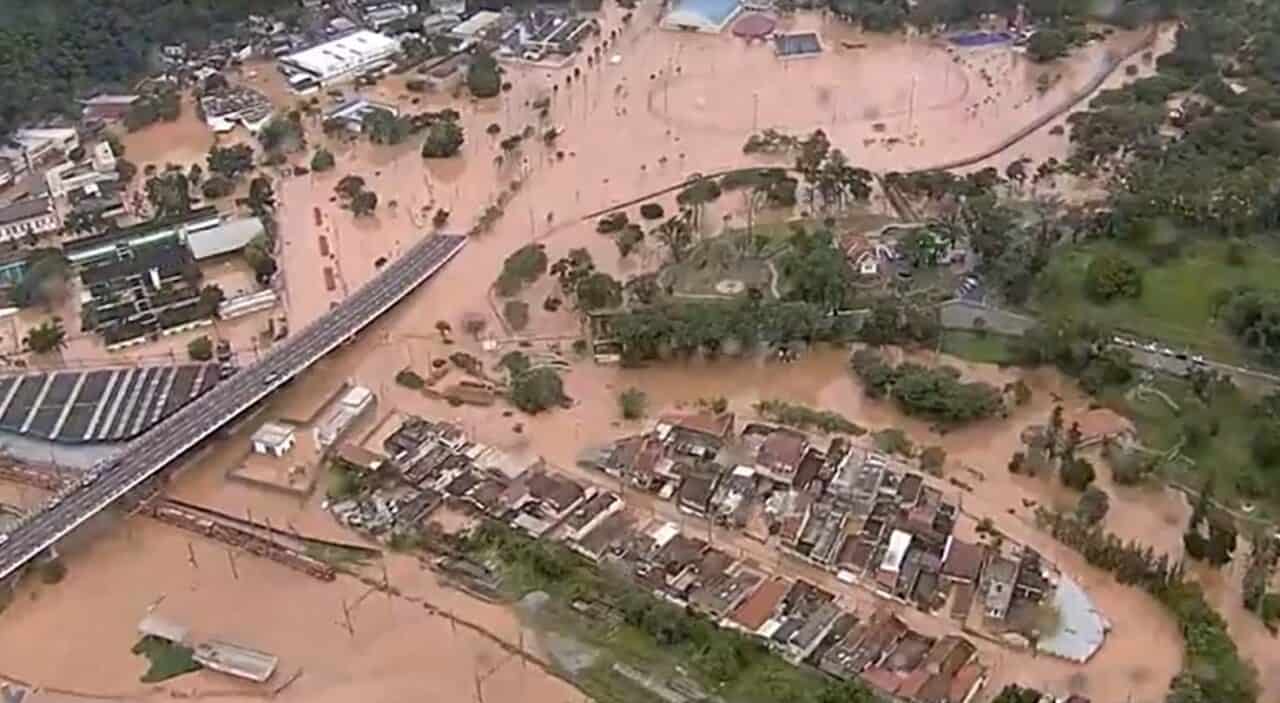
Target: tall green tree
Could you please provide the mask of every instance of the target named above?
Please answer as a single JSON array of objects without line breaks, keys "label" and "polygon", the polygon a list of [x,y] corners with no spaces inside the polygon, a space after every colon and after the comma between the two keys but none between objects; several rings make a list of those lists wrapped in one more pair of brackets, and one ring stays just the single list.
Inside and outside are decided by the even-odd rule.
[{"label": "tall green tree", "polygon": [[466,75],[466,81],[468,89],[475,98],[490,98],[498,95],[501,89],[501,72],[497,62],[489,52],[480,51],[472,56]]}]

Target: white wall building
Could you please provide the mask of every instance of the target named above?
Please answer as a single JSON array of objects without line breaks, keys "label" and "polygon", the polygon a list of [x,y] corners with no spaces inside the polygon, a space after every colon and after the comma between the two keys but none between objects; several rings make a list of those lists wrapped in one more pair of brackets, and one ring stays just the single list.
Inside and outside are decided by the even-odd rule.
[{"label": "white wall building", "polygon": [[339,38],[282,57],[279,62],[288,77],[288,81],[295,90],[306,90],[317,86],[324,87],[350,80],[388,61],[402,49],[398,40],[367,30],[360,30]]},{"label": "white wall building", "polygon": [[268,456],[281,457],[288,453],[295,446],[296,440],[295,428],[288,424],[273,422],[264,423],[251,437],[252,448],[255,453]]},{"label": "white wall building", "polygon": [[48,169],[45,173],[45,180],[49,195],[56,199],[64,198],[74,192],[83,190],[96,191],[96,184],[118,181],[115,157],[107,143],[101,142],[93,148],[90,161],[86,163],[78,163],[66,162]]}]

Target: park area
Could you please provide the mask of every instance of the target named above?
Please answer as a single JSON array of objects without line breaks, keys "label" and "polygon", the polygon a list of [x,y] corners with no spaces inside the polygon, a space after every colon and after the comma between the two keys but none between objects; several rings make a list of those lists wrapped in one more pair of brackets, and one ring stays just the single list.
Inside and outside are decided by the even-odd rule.
[{"label": "park area", "polygon": [[[1188,245],[1167,261],[1153,262],[1148,254],[1111,242],[1085,245],[1055,257],[1033,304],[1039,316],[1062,317],[1095,321],[1121,332],[1159,341],[1176,348],[1193,349],[1227,362],[1251,362],[1250,354],[1216,319],[1217,302],[1227,287],[1248,286],[1264,291],[1280,292],[1280,250],[1271,245],[1253,242],[1240,246],[1221,241],[1198,241]],[[1090,262],[1099,256],[1119,256],[1133,262],[1141,273],[1141,292],[1136,298],[1119,298],[1103,304],[1090,300],[1084,287]],[[1243,249],[1243,253],[1233,250],[1233,245]],[[1216,280],[1224,288],[1213,287]]]},{"label": "park area", "polygon": [[1278,514],[1280,494],[1271,469],[1259,465],[1254,447],[1256,435],[1272,427],[1259,411],[1257,401],[1238,388],[1226,385],[1200,386],[1200,394],[1193,383],[1169,377],[1159,377],[1148,384],[1141,384],[1105,398],[1103,402],[1133,419],[1143,445],[1152,451],[1149,458],[1158,460],[1156,466],[1167,480],[1198,490],[1213,476],[1215,494],[1230,505],[1246,506],[1249,512],[1256,510],[1266,514]]}]

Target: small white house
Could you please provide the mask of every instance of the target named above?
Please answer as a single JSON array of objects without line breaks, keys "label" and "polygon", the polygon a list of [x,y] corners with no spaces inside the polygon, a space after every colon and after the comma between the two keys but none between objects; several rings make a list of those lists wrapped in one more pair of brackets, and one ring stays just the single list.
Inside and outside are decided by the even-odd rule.
[{"label": "small white house", "polygon": [[296,442],[295,428],[288,424],[273,422],[267,422],[255,431],[251,438],[253,452],[263,455],[281,457],[291,451]]}]

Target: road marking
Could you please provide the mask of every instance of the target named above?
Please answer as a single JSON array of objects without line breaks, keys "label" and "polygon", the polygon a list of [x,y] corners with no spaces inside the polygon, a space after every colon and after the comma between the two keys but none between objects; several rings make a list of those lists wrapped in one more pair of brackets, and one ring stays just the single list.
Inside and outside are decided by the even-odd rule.
[{"label": "road marking", "polygon": [[28,432],[33,421],[40,407],[48,393],[55,379],[59,374],[59,372],[50,372],[46,378],[44,384],[38,394],[19,431],[24,434]]},{"label": "road marking", "polygon": [[60,415],[50,433],[49,438],[53,439],[57,437],[75,405],[78,396],[87,379],[89,372],[86,371],[79,374],[76,382],[71,394],[67,399]]}]

